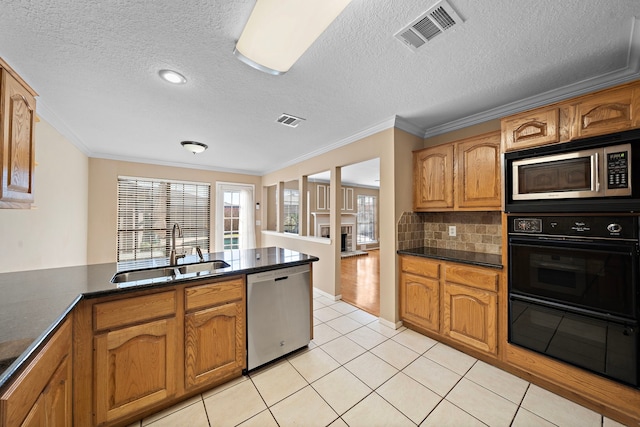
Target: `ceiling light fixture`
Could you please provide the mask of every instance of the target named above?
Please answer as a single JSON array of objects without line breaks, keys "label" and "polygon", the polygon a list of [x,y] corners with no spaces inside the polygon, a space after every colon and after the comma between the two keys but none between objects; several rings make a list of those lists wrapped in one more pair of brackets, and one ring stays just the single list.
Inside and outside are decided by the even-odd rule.
[{"label": "ceiling light fixture", "polygon": [[261,71],[275,75],[285,74],[290,68],[352,0],[257,0],[253,10],[233,52],[240,60]]},{"label": "ceiling light fixture", "polygon": [[184,84],[188,81],[187,80],[183,75],[175,71],[164,69],[163,69],[158,72],[161,78],[170,83],[175,84]]},{"label": "ceiling light fixture", "polygon": [[209,147],[205,144],[200,142],[192,141],[182,141],[180,144],[188,151],[192,152],[195,155],[203,152]]}]

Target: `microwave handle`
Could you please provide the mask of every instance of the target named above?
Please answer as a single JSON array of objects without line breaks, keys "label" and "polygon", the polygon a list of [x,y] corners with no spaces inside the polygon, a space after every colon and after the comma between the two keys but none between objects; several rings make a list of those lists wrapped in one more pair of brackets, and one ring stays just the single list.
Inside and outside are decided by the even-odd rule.
[{"label": "microwave handle", "polygon": [[595,151],[594,155],[595,167],[595,192],[598,193],[600,192],[600,164],[599,153]]}]

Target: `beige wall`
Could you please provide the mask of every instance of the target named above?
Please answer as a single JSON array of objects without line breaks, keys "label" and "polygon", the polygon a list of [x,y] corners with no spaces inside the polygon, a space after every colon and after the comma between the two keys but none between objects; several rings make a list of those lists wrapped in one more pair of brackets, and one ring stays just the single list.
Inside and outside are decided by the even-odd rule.
[{"label": "beige wall", "polygon": [[60,267],[87,264],[87,228],[88,158],[45,121],[42,120],[35,125],[36,157],[37,166],[34,177],[34,189],[35,205],[31,210],[17,209],[0,209],[0,232],[2,244],[0,254],[0,272],[21,271],[25,270]]},{"label": "beige wall", "polygon": [[[334,172],[336,167],[341,167],[375,158],[380,158],[380,177],[381,183],[379,196],[380,280],[381,309],[380,318],[395,324],[399,321],[397,306],[397,287],[396,224],[404,211],[412,209],[412,151],[423,147],[423,140],[400,130],[391,128],[380,132],[313,158],[269,174],[263,177],[262,185],[267,186],[328,170]],[[264,233],[262,242],[266,246],[277,245],[318,256],[321,260],[314,265],[314,286],[327,293],[336,296],[340,294],[340,271],[339,242],[332,238],[329,245],[310,239],[306,240],[298,237],[272,233]],[[336,192],[332,192],[332,200],[338,200],[335,196]]]},{"label": "beige wall", "polygon": [[[228,182],[255,185],[254,194],[255,202],[262,204],[261,178],[257,176],[165,166],[91,158],[89,162],[89,214],[87,260],[88,264],[115,262],[117,243],[116,235],[117,225],[117,176],[126,176],[190,181],[211,183],[211,230],[215,230],[215,210],[216,182]],[[261,246],[261,227],[256,226],[256,246]],[[214,233],[211,232],[211,251],[214,251]],[[260,210],[255,212],[258,220]]]}]

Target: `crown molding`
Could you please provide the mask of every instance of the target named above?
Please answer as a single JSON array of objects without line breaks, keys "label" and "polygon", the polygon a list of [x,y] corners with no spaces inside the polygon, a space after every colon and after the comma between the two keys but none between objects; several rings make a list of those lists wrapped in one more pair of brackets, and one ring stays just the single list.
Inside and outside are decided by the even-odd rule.
[{"label": "crown molding", "polygon": [[281,164],[278,166],[262,172],[263,175],[271,173],[299,163],[301,162],[331,151],[377,133],[394,127],[396,122],[397,117],[394,116],[348,137],[337,141],[333,143]]},{"label": "crown molding", "polygon": [[132,157],[113,155],[105,153],[92,153],[90,157],[100,159],[119,161],[135,163],[148,164],[163,166],[193,169],[220,172],[257,176],[262,176],[261,172],[238,169],[233,169],[186,163],[176,162],[171,162],[154,159]]},{"label": "crown molding", "polygon": [[71,129],[53,110],[49,108],[45,101],[40,96],[37,101],[37,113],[40,118],[44,120],[52,126],[79,150],[88,157],[92,157],[91,151]]},{"label": "crown molding", "polygon": [[422,137],[424,136],[425,130],[409,121],[399,116],[396,116],[395,125],[396,128],[404,131],[415,136]]}]

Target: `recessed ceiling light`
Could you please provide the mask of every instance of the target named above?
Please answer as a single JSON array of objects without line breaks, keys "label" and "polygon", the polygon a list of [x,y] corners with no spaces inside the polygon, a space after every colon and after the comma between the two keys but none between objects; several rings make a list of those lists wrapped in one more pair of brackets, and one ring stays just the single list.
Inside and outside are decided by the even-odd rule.
[{"label": "recessed ceiling light", "polygon": [[200,142],[194,141],[182,141],[180,144],[188,151],[192,152],[194,154],[201,153],[205,151],[208,147],[206,144]]},{"label": "recessed ceiling light", "polygon": [[161,78],[165,79],[164,80],[173,84],[184,84],[188,81],[187,80],[183,75],[175,71],[164,69],[158,72]]}]

